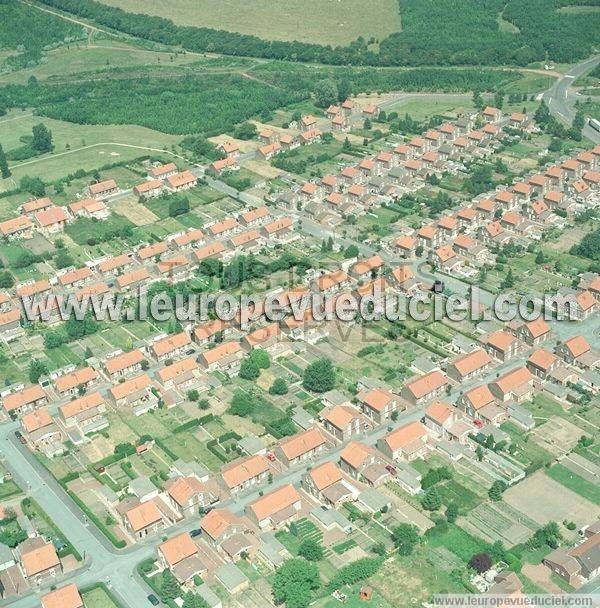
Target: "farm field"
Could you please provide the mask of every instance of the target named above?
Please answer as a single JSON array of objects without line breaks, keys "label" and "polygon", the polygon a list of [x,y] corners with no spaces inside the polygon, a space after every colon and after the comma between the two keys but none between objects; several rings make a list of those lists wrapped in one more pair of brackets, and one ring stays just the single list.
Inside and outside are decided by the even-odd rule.
[{"label": "farm field", "polygon": [[[397,0],[372,0],[367,3],[356,0],[344,0],[340,2],[325,0],[256,0],[249,2],[242,0],[227,0],[216,3],[211,0],[171,0],[168,17],[177,24],[211,28],[254,35],[264,39],[294,41],[337,45],[350,43],[361,36],[366,40],[373,37],[379,40],[401,30],[401,21]],[[139,12],[164,17],[164,4],[158,0],[104,0],[103,3],[132,12]]]}]

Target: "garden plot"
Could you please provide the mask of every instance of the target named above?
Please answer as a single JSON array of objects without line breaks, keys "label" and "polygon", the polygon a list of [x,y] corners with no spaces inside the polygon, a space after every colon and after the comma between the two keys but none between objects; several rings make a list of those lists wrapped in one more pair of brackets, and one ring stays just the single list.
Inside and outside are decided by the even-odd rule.
[{"label": "garden plot", "polygon": [[531,437],[540,445],[556,456],[561,456],[571,451],[575,446],[583,433],[582,429],[561,417],[551,417],[547,422],[534,429],[531,433]]},{"label": "garden plot", "polygon": [[579,455],[576,453],[572,453],[561,460],[561,464],[577,475],[594,484],[600,484],[600,466]]},{"label": "garden plot", "polygon": [[600,507],[583,498],[547,476],[543,470],[537,472],[506,490],[503,496],[504,500],[511,506],[527,515],[539,524],[544,525],[551,521],[562,521],[566,519],[572,521],[581,526],[594,520],[600,515]]},{"label": "garden plot", "polygon": [[[502,504],[486,503],[478,506],[458,521],[459,525],[469,532],[489,542],[502,541],[505,545],[510,546],[524,542],[531,537],[536,528],[535,522],[516,516],[514,510],[510,513],[502,511]],[[533,526],[527,525],[527,523],[533,523]]]}]

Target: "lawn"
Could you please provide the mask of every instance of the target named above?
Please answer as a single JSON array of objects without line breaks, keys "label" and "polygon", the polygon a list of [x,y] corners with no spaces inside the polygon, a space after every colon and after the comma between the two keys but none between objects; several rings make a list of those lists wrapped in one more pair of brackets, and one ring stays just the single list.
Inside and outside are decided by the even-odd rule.
[{"label": "lawn", "polygon": [[6,183],[11,184],[18,180],[24,175],[37,175],[45,181],[51,181],[74,172],[79,169],[92,170],[103,165],[125,160],[130,160],[148,154],[155,154],[177,143],[178,137],[162,133],[148,128],[135,125],[82,125],[33,115],[30,110],[20,111],[15,110],[0,119],[0,137],[4,150],[8,151],[22,145],[20,137],[31,134],[32,127],[41,122],[51,130],[55,147],[52,153],[36,158],[10,163],[13,176],[7,180],[0,180],[0,184]]},{"label": "lawn", "polygon": [[473,555],[484,550],[486,546],[484,542],[469,534],[461,528],[451,523],[447,528],[440,530],[437,528],[431,528],[425,536],[426,542],[426,546],[433,548],[440,547],[445,547],[464,561],[465,563],[469,561]]},{"label": "lawn", "polygon": [[112,598],[109,591],[103,585],[93,588],[88,591],[83,590],[82,595],[82,599],[84,600],[86,608],[122,608],[115,599]]},{"label": "lawn", "polygon": [[4,500],[8,498],[21,493],[21,490],[13,480],[8,480],[1,484],[0,485],[0,500]]},{"label": "lawn", "polygon": [[183,53],[170,53],[153,51],[112,39],[106,40],[94,40],[92,44],[83,41],[47,51],[44,63],[35,66],[0,75],[0,84],[25,83],[32,75],[39,80],[54,77],[69,77],[76,73],[102,71],[114,68],[129,68],[135,66],[152,66],[153,68],[183,65],[198,61],[198,57],[193,54]]},{"label": "lawn", "polygon": [[561,464],[556,464],[547,470],[548,476],[574,492],[596,504],[600,504],[600,488],[587,480],[572,472]]},{"label": "lawn", "polygon": [[[372,37],[381,39],[402,29],[397,0],[372,0],[367,3],[357,0],[345,0],[344,4],[323,0],[286,0],[280,3],[269,0],[254,0],[250,2],[243,0],[229,0],[217,3],[210,0],[171,0],[168,18],[181,25],[206,27],[254,35],[264,39],[284,40],[337,45],[350,43],[360,36],[367,40]],[[164,16],[164,4],[158,0],[104,0],[104,3],[132,12],[141,12],[153,15]]]},{"label": "lawn", "polygon": [[420,99],[410,98],[400,101],[386,109],[386,113],[397,112],[402,118],[405,114],[409,114],[414,120],[423,121],[436,115],[449,116],[454,116],[464,110],[472,110],[472,100],[470,95],[441,95],[437,98],[429,98]]}]

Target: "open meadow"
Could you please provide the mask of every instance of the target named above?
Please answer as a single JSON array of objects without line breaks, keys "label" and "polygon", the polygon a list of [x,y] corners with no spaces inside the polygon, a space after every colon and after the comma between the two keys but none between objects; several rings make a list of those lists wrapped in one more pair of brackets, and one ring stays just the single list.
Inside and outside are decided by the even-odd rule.
[{"label": "open meadow", "polygon": [[[397,0],[372,0],[365,2],[357,0],[254,0],[250,3],[245,0],[224,0],[218,3],[211,0],[172,0],[169,4],[168,18],[172,19],[176,24],[191,25],[254,35],[264,39],[294,41],[337,45],[349,43],[361,36],[366,40],[372,37],[379,40],[402,29]],[[164,3],[157,0],[108,0],[104,3],[132,12],[138,12],[165,17]]]}]

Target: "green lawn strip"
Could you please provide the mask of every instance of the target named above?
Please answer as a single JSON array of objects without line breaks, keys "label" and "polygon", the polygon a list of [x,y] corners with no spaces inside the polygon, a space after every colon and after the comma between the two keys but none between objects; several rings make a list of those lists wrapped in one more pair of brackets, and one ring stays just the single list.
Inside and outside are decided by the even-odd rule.
[{"label": "green lawn strip", "polygon": [[558,463],[549,468],[547,471],[548,476],[579,495],[595,504],[600,504],[600,488],[582,477],[572,472],[562,464]]},{"label": "green lawn strip", "polygon": [[103,583],[96,583],[92,585],[81,589],[80,593],[85,603],[86,608],[125,608],[117,599],[113,592]]}]

